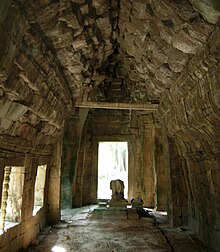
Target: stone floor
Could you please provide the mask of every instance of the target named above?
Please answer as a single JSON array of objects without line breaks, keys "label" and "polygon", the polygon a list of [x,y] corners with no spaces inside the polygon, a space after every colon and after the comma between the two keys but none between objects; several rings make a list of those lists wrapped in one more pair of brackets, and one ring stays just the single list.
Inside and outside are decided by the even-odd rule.
[{"label": "stone floor", "polygon": [[202,246],[189,231],[183,231],[179,229],[170,228],[166,223],[166,216],[157,212],[151,212],[152,217],[135,218],[126,220],[122,218],[105,218],[101,219],[91,218],[92,212],[97,206],[90,206],[74,209],[70,209],[62,211],[62,219],[58,224],[50,228],[46,228],[37,238],[32,245],[27,251],[40,252],[67,252],[71,251],[88,252],[125,252],[151,251],[156,252],[177,251],[192,252],[211,251]]}]

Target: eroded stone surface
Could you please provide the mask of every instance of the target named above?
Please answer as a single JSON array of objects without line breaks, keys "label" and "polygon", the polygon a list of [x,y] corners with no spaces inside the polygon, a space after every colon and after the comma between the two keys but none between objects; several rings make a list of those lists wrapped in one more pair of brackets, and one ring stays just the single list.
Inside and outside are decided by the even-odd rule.
[{"label": "eroded stone surface", "polygon": [[[120,0],[105,1],[101,0],[27,1],[9,1],[3,0],[0,9],[0,141],[1,175],[5,165],[15,165],[26,164],[27,187],[33,192],[36,164],[41,164],[46,159],[51,169],[50,177],[51,185],[49,192],[50,216],[52,220],[59,218],[59,197],[54,200],[53,193],[59,193],[60,170],[67,190],[63,193],[68,199],[68,205],[79,205],[96,202],[96,170],[93,166],[97,157],[95,150],[98,139],[112,137],[119,140],[127,139],[133,147],[130,152],[134,172],[130,178],[131,183],[130,196],[144,196],[144,202],[149,206],[168,210],[171,222],[175,225],[186,225],[210,246],[216,249],[220,247],[219,185],[220,121],[219,63],[220,33],[217,21],[219,17],[219,4],[217,0],[184,0],[180,1],[162,0]],[[74,104],[76,100],[82,101],[129,102],[154,103],[159,104],[157,112],[151,115],[145,115],[141,112],[93,110],[84,112],[75,108]],[[13,237],[12,248],[26,246],[33,235],[39,231],[37,226],[31,235],[25,232],[25,239],[19,238],[20,232],[17,227],[3,237]],[[23,227],[33,227],[35,219],[31,217],[32,205],[28,197],[25,209]],[[37,225],[46,217],[46,205],[42,217],[36,217]],[[64,145],[62,169],[60,164],[62,144],[64,138]]]}]

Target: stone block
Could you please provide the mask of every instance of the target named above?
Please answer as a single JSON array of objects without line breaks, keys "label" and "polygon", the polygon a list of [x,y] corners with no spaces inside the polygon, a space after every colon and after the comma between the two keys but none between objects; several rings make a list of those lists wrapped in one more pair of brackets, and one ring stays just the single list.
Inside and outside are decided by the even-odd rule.
[{"label": "stone block", "polygon": [[85,37],[83,35],[79,35],[81,36],[77,36],[74,40],[73,43],[73,47],[75,51],[77,51],[87,46],[87,43]]},{"label": "stone block", "polygon": [[87,4],[80,6],[80,10],[83,16],[89,14],[89,8]]},{"label": "stone block", "polygon": [[0,249],[2,249],[4,247],[6,242],[8,242],[8,241],[5,234],[1,234],[0,237]]},{"label": "stone block", "polygon": [[120,1],[120,6],[121,10],[129,10],[130,11],[132,7],[132,5],[131,1],[123,0]]},{"label": "stone block", "polygon": [[12,0],[8,0],[7,2],[7,0],[3,0],[1,3],[0,8],[0,23],[4,23],[5,19],[7,18],[8,12],[9,12]]},{"label": "stone block", "polygon": [[106,209],[102,209],[100,210],[94,209],[94,211],[92,213],[90,218],[93,219],[103,219],[103,214],[105,210]]},{"label": "stone block", "polygon": [[128,214],[128,220],[132,220],[135,219],[135,220],[139,219],[139,216],[136,209],[129,209],[127,210]]},{"label": "stone block", "polygon": [[194,38],[190,36],[185,32],[184,31],[180,31],[177,35],[174,36],[172,44],[173,44],[173,46],[184,53],[192,54],[196,54],[201,47],[202,47],[202,43],[197,40]]},{"label": "stone block", "polygon": [[17,251],[19,247],[19,245],[17,243],[17,239],[13,239],[15,240],[11,240],[9,244],[7,244],[7,247],[10,249],[7,251]]},{"label": "stone block", "polygon": [[115,220],[119,219],[122,219],[127,220],[127,211],[123,209],[119,208],[108,208],[110,209],[106,209],[103,213],[103,219],[113,219],[111,220],[117,219]]},{"label": "stone block", "polygon": [[85,2],[85,0],[71,0],[71,2],[78,4],[84,4]]},{"label": "stone block", "polygon": [[104,206],[104,209],[107,205],[107,202],[99,202],[99,207],[103,208]]},{"label": "stone block", "polygon": [[218,22],[220,15],[219,10],[215,8],[216,3],[214,2],[216,1],[207,1],[191,0],[191,2],[193,6],[193,8],[201,14],[205,20],[206,20],[210,23],[214,24]]},{"label": "stone block", "polygon": [[93,6],[96,10],[96,13],[99,15],[103,14],[105,12],[110,8],[109,1],[103,0],[92,0],[92,8]]},{"label": "stone block", "polygon": [[146,2],[142,1],[134,1],[132,4],[132,11],[133,15],[141,19],[145,19],[146,17],[146,12],[147,6]]},{"label": "stone block", "polygon": [[[164,20],[171,19],[173,17],[173,13],[174,11],[172,7],[169,3],[162,1],[158,2],[156,3],[158,4],[156,4],[154,9],[153,10],[154,14],[160,19]],[[149,9],[150,13],[151,11],[152,7],[149,5],[148,9]]]},{"label": "stone block", "polygon": [[18,225],[17,225],[13,227],[8,229],[7,232],[8,232],[9,240],[11,241],[17,238],[18,234]]}]

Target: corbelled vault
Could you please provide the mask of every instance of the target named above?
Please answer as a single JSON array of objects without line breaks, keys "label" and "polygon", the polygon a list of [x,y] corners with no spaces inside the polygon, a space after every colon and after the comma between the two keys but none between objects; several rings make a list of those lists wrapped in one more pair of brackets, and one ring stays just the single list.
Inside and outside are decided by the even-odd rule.
[{"label": "corbelled vault", "polygon": [[[26,0],[0,0],[0,204],[1,208],[0,223],[0,251],[16,251],[21,248],[27,248],[31,242],[45,225],[55,223],[59,220],[61,208],[79,207],[97,202],[98,145],[99,141],[128,141],[129,160],[128,165],[128,199],[142,197],[145,207],[167,211],[170,225],[188,227],[209,247],[218,251],[220,247],[220,28],[219,23],[220,5],[218,0]],[[9,217],[6,207],[9,198],[14,197],[10,187],[16,169],[17,176],[17,189],[16,199],[19,203],[17,220],[19,224],[5,231],[5,223]],[[31,214],[36,204],[36,189],[44,199],[41,208],[36,215]],[[36,178],[43,177],[43,167],[45,167],[45,188],[36,188]],[[22,192],[20,196],[18,188],[22,184]]]}]

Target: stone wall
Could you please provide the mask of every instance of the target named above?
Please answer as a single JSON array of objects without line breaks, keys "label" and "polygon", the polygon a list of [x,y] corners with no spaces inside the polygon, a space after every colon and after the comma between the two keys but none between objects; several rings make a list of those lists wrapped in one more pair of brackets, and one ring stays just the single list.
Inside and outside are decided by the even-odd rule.
[{"label": "stone wall", "polygon": [[[0,251],[16,251],[21,248],[26,248],[44,226],[49,223],[53,223],[59,220],[60,214],[59,188],[60,178],[60,171],[62,142],[59,140],[62,135],[64,122],[70,112],[72,105],[71,97],[67,87],[53,56],[47,48],[42,43],[42,38],[37,35],[31,28],[25,12],[21,7],[17,1],[2,1],[0,9],[0,27],[1,39],[5,42],[0,44],[0,149],[1,167],[0,192],[2,192],[2,182],[4,166],[25,166],[24,190],[22,198],[21,223],[11,228],[0,237]],[[45,203],[42,209],[33,217],[34,191],[34,186],[37,166],[47,164],[48,170],[46,181],[45,199]]]},{"label": "stone wall", "polygon": [[[7,156],[9,157],[1,157],[1,171],[4,171],[4,166],[19,166],[22,170],[22,165],[25,169],[24,178],[24,182],[22,196],[22,202],[20,219],[20,223],[13,227],[8,229],[4,234],[0,235],[0,251],[16,251],[20,248],[24,248],[28,246],[32,240],[34,240],[39,231],[43,229],[47,223],[48,207],[46,203],[44,205],[42,209],[36,214],[38,215],[33,216],[34,200],[34,189],[35,175],[38,164],[43,164],[47,163],[49,166],[48,168],[50,169],[50,158],[45,157],[40,159],[27,154],[25,157]],[[45,203],[47,201],[47,190],[45,196]],[[48,183],[45,185],[48,186]]]},{"label": "stone wall", "polygon": [[[157,207],[161,210],[168,210],[167,199],[169,191],[168,172],[168,163],[166,160],[164,141],[163,131],[159,126],[155,127],[155,123],[152,116],[141,112],[131,112],[123,110],[96,110],[90,111],[85,122],[82,132],[77,162],[77,166],[69,166],[78,168],[74,173],[74,178],[70,184],[73,191],[73,198],[72,205],[76,207],[91,203],[96,203],[97,199],[98,169],[98,145],[99,141],[127,141],[129,154],[128,175],[128,196],[130,200],[137,197],[142,197],[144,201],[145,206],[150,207]],[[158,151],[157,159],[154,151]],[[69,170],[69,174],[74,171]],[[62,155],[66,156],[65,151]]]},{"label": "stone wall", "polygon": [[8,251],[18,251],[18,249],[22,248],[26,248],[29,246],[30,242],[34,240],[39,232],[44,228],[47,223],[46,216],[46,212],[48,212],[44,209],[43,209],[38,212],[36,216],[28,218],[20,224],[17,225],[9,229],[8,229],[6,233],[0,236],[0,250],[1,252]]},{"label": "stone wall", "polygon": [[[50,154],[42,156],[36,149],[35,153],[22,154],[21,150],[15,155],[13,151],[7,150],[1,151],[1,165],[0,170],[3,175],[5,166],[15,166],[24,167],[24,180],[22,196],[21,216],[19,224],[9,229],[0,236],[0,251],[16,251],[21,248],[27,248],[31,242],[42,229],[47,225],[56,223],[60,218],[60,169],[61,161],[62,141],[57,141],[57,143],[53,145],[53,150]],[[37,168],[40,165],[47,165],[46,180],[44,194],[44,204],[37,214],[33,216],[34,202],[34,197],[35,183]],[[2,182],[0,187],[2,190]]]},{"label": "stone wall", "polygon": [[[170,199],[171,214],[173,223],[177,225],[188,224],[199,236],[203,240],[214,248],[219,248],[219,191],[214,185],[219,178],[219,92],[219,35],[219,27],[214,25],[219,18],[219,12],[214,13],[205,7],[206,3],[217,10],[216,1],[191,1],[193,5],[186,1],[180,1],[176,2],[170,1],[120,1],[119,34],[118,41],[120,45],[123,64],[129,76],[135,83],[135,88],[147,93],[150,100],[160,102],[159,111],[156,117],[164,127],[166,135],[171,138],[167,161],[169,157],[172,184],[171,192],[174,192],[173,199]],[[197,11],[201,13],[205,19],[201,17]],[[215,179],[211,174],[215,174]]]},{"label": "stone wall", "polygon": [[[168,134],[171,137],[175,147],[170,146],[170,159],[176,159],[177,164],[170,165],[175,174],[182,173],[182,181],[185,184],[178,189],[177,185],[173,185],[173,191],[175,191],[175,197],[179,197],[179,190],[185,194],[186,199],[182,198],[180,201],[181,206],[177,208],[185,209],[182,215],[180,209],[175,218],[182,218],[182,222],[188,215],[188,225],[208,244],[215,248],[219,247],[219,191],[216,187],[216,182],[219,178],[219,121],[220,117],[219,110],[219,47],[220,49],[219,39],[220,33],[218,27],[210,37],[208,41],[208,46],[201,50],[199,54],[191,59],[190,64],[176,81],[173,87],[162,100],[159,113],[164,120]],[[212,178],[215,173],[215,179]],[[181,167],[181,171],[177,171]]]},{"label": "stone wall", "polygon": [[[47,54],[49,51],[42,47],[41,40],[28,26],[28,22],[21,9],[13,3],[8,8],[7,18],[1,20],[1,34],[4,34],[4,39],[5,43],[1,44],[0,65],[0,84],[1,106],[0,110],[1,116],[1,120],[0,133],[8,135],[12,137],[19,137],[28,142],[33,141],[35,146],[43,141],[45,145],[54,142],[54,137],[61,133],[64,121],[67,116],[71,104],[70,96],[63,80],[56,65],[51,63],[54,59],[49,57]],[[3,8],[2,12],[7,10]],[[3,18],[5,15],[1,15]]]}]

